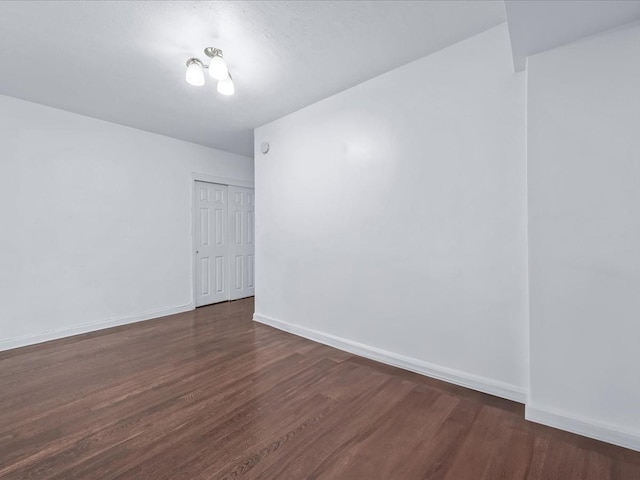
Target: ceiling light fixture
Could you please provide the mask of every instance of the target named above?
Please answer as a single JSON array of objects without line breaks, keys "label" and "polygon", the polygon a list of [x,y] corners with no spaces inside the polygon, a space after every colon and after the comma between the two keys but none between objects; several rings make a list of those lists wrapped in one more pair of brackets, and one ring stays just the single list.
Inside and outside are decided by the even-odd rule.
[{"label": "ceiling light fixture", "polygon": [[206,47],[203,53],[211,59],[209,66],[205,65],[199,58],[190,58],[186,63],[187,67],[186,80],[189,84],[196,86],[202,86],[205,82],[205,78],[203,69],[208,69],[210,77],[218,81],[217,86],[217,91],[223,95],[233,95],[235,92],[235,87],[232,78],[225,60],[224,61],[222,50],[212,47]]},{"label": "ceiling light fixture", "polygon": [[218,81],[217,88],[218,93],[222,94],[227,96],[235,94],[235,89],[230,72],[227,77],[223,79]]},{"label": "ceiling light fixture", "polygon": [[190,84],[194,86],[202,86],[205,82],[205,78],[203,70],[203,65],[201,61],[195,58],[191,58],[186,62],[187,68],[186,77],[186,81]]},{"label": "ceiling light fixture", "polygon": [[207,47],[204,52],[207,56],[211,58],[209,69],[209,75],[213,78],[217,80],[222,80],[226,79],[229,75],[228,67],[223,57],[222,51],[219,49],[211,47]]}]

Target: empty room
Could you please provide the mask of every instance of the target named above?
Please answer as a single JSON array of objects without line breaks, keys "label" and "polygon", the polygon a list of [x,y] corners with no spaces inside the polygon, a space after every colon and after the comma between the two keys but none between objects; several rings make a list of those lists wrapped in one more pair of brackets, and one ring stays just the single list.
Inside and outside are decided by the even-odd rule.
[{"label": "empty room", "polygon": [[0,479],[180,480],[640,480],[640,0],[208,1],[0,1]]}]

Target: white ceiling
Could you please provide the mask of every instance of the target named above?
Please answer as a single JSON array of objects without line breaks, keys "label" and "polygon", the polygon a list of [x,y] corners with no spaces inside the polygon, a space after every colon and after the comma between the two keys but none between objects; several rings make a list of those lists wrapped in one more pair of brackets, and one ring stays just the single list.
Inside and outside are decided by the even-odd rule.
[{"label": "white ceiling", "polygon": [[614,27],[640,19],[640,1],[626,0],[622,1],[608,0],[505,0],[506,8],[513,52],[516,69],[521,70],[524,66],[524,58],[580,39]]},{"label": "white ceiling", "polygon": [[[253,128],[504,22],[508,18],[515,63],[523,67],[525,57],[640,18],[640,1],[587,0],[510,0],[504,1],[442,1],[0,1],[0,93],[213,147],[247,155],[253,155]],[[190,56],[204,57],[203,50],[207,45],[222,48],[234,77],[236,95],[226,98],[216,93],[212,80],[203,87],[193,87],[184,82],[185,62]]]},{"label": "white ceiling", "polygon": [[[208,2],[180,1],[155,2],[143,1],[0,2],[0,93],[242,154],[253,155],[253,128],[394,68],[438,50],[505,21],[503,1],[296,1]],[[226,98],[216,93],[214,81],[202,87],[193,87],[184,82],[185,62],[190,56],[202,57],[205,46],[222,47],[236,84],[236,96]]]}]

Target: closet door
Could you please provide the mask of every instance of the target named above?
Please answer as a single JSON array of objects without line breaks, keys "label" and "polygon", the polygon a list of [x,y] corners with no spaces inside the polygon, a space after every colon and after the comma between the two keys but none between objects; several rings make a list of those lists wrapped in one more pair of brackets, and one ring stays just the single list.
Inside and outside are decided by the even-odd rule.
[{"label": "closet door", "polygon": [[254,274],[254,258],[255,254],[254,233],[254,190],[248,188],[228,186],[229,197],[228,220],[230,237],[229,238],[230,266],[230,296],[232,300],[255,295]]},{"label": "closet door", "polygon": [[227,209],[228,199],[228,189],[227,185],[221,185],[195,181],[195,206],[194,210],[195,240],[195,285],[196,293],[195,297],[196,307],[229,300],[229,287],[228,266],[229,262],[228,247]]}]

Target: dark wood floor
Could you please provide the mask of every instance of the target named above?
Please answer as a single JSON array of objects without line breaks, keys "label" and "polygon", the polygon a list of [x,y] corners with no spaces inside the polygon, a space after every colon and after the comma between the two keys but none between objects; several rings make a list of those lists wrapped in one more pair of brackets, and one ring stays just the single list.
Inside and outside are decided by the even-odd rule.
[{"label": "dark wood floor", "polygon": [[505,479],[640,479],[640,454],[524,421],[523,406],[366,360],[251,322],[254,302],[250,299],[202,308],[196,311],[0,353],[0,478],[5,479],[305,479],[448,479],[452,480]]}]

